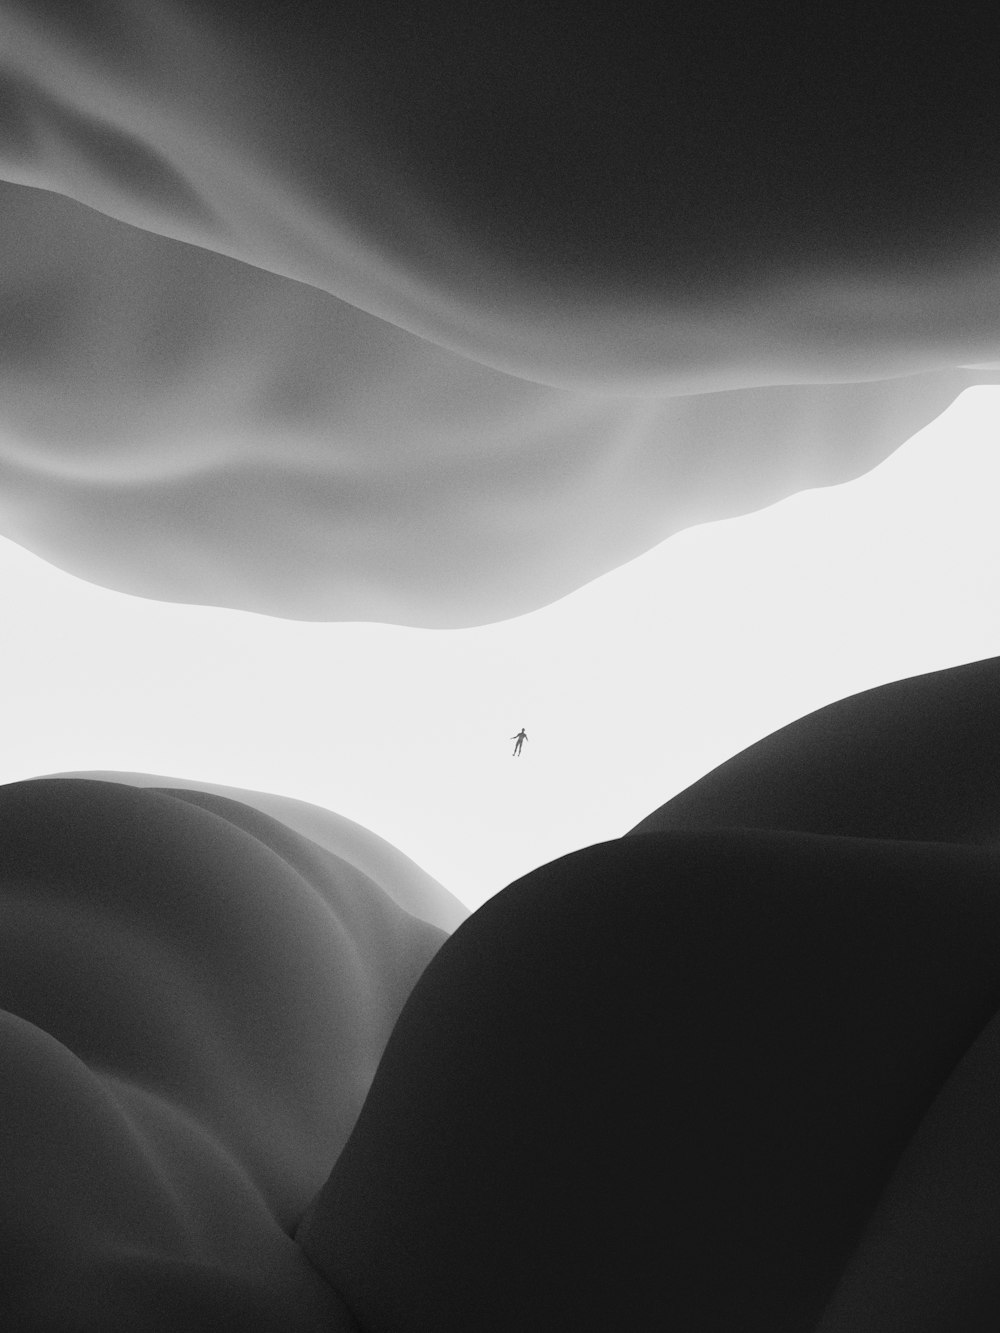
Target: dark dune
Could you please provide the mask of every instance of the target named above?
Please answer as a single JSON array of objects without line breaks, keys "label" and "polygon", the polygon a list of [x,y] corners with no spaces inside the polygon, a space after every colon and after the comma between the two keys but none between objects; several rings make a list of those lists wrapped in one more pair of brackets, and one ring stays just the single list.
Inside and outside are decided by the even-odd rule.
[{"label": "dark dune", "polygon": [[[971,718],[988,730],[996,660],[886,686],[817,713],[762,743],[760,761],[730,764],[666,806],[671,825],[580,851],[527,875],[480,908],[440,949],[403,1009],[352,1137],[297,1235],[370,1333],[447,1329],[679,1329],[715,1333],[987,1333],[1000,1319],[993,1247],[1000,1211],[993,1173],[1000,1158],[993,1119],[1000,1055],[1000,856],[988,845],[988,808],[997,783],[987,740],[969,746]],[[836,831],[801,832],[790,815],[826,809],[791,799],[812,774],[827,774]],[[887,787],[927,798],[907,822],[891,800],[876,806],[878,756]],[[938,771],[959,784],[967,802],[942,800],[939,825],[932,819]]]},{"label": "dark dune", "polygon": [[395,898],[342,857],[261,807],[209,790],[70,778],[41,778],[0,788],[3,1096],[5,1326],[47,1333],[238,1329],[359,1331],[688,1329],[698,1333],[984,1333],[1000,1323],[993,1246],[1000,1219],[994,1113],[1000,1054],[1000,854],[992,845],[991,685],[1000,671],[997,658],[896,683],[818,711],[740,755],[646,820],[672,823],[567,855],[511,884],[448,937],[407,909],[404,862],[394,864]]},{"label": "dark dune", "polygon": [[[975,1174],[952,1178],[951,1157],[960,1148],[985,1162],[997,1148],[977,1149],[941,1099],[957,1096],[949,1079],[1000,1003],[1000,857],[983,849],[770,832],[656,833],[586,849],[534,872],[493,898],[450,938],[419,981],[393,1033],[358,1123],[299,1240],[371,1331],[684,1328],[699,1333],[814,1333],[882,1199],[877,1260],[861,1245],[861,1263],[876,1271],[852,1318],[828,1324],[839,1333],[973,1329],[973,1324],[882,1322],[894,1304],[919,1314],[913,1291],[965,1301],[964,1284],[991,1278],[993,1262],[979,1216],[966,1216],[967,1246],[952,1237],[940,1289],[883,1236],[887,1225],[907,1238],[912,1187],[882,1197],[905,1149],[931,1178],[933,1203],[945,1217],[978,1200]],[[922,1264],[936,1257],[931,1238],[922,1234]]]},{"label": "dark dune", "polygon": [[814,833],[997,846],[1000,835],[1000,659],[992,658],[880,686],[824,707],[766,737],[724,763],[645,818],[631,832],[635,834],[685,829],[740,827],[791,830]]},{"label": "dark dune", "polygon": [[339,1302],[304,1261],[289,1235],[350,1131],[400,1007],[445,933],[408,913],[363,873],[260,811],[212,793],[145,790],[104,781],[43,779],[0,787],[0,1001],[3,1051],[2,1112],[3,1273],[0,1320],[4,1328],[47,1333],[238,1328],[277,1332],[351,1327]]},{"label": "dark dune", "polygon": [[0,532],[74,574],[132,594],[308,619],[371,620],[440,627],[489,623],[544,606],[689,526],[757,510],[801,489],[845,482],[874,467],[973,384],[999,380],[1000,258],[996,237],[1000,124],[989,21],[979,15],[975,36],[929,11],[822,17],[788,3],[749,18],[651,5],[592,5],[566,19],[558,6],[493,5],[473,23],[459,0],[409,7],[127,0],[98,4],[5,0],[0,13]]}]

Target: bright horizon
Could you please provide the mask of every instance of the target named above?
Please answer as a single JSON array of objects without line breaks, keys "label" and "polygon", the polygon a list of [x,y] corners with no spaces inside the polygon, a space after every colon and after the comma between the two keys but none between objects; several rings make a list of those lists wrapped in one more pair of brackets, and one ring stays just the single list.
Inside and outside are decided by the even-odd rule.
[{"label": "bright horizon", "polygon": [[[845,485],[803,492],[756,514],[692,528],[547,608],[499,624],[457,631],[283,621],[234,610],[151,602],[84,583],[4,539],[0,547],[8,646],[2,670],[7,701],[0,783],[74,769],[141,771],[278,793],[328,807],[390,841],[472,908],[539,863],[617,835],[744,746],[824,704],[880,683],[1000,653],[1000,525],[995,514],[1000,387],[966,389],[947,411],[866,476]],[[529,737],[520,759],[512,758],[513,736],[523,725]]]}]

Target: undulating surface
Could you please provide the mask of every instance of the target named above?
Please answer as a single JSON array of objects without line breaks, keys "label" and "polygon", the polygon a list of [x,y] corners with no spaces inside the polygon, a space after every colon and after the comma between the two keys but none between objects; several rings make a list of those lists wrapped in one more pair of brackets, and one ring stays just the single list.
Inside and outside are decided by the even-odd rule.
[{"label": "undulating surface", "polygon": [[258,809],[209,791],[148,789],[106,781],[52,778],[0,787],[0,972],[3,1281],[0,1302],[4,1328],[52,1333],[152,1330],[311,1330],[349,1328],[338,1301],[303,1259],[290,1234],[351,1130],[399,1008],[446,933],[398,905],[408,887],[397,867],[392,895],[344,859]]},{"label": "undulating surface", "polygon": [[[396,1026],[355,1130],[298,1237],[370,1333],[675,1327],[709,1333],[985,1333],[1000,1321],[994,1242],[1000,1222],[995,1094],[1000,1072],[1000,858],[992,838],[1000,779],[987,757],[997,720],[1000,658],[863,693],[794,724],[719,769],[645,822],[653,830],[581,850],[530,873],[487,902],[446,942],[417,984]],[[944,793],[938,820],[928,799],[906,820],[904,803]],[[809,820],[832,810],[820,833]]]},{"label": "undulating surface", "polygon": [[51,778],[84,778],[146,787],[169,788],[175,796],[188,792],[195,794],[184,799],[219,796],[245,804],[280,822],[371,879],[405,911],[450,933],[469,915],[469,909],[403,853],[367,828],[322,807],[276,794],[245,790],[187,779],[140,773],[102,772],[94,771],[46,775]]},{"label": "undulating surface", "polygon": [[741,827],[1000,847],[1000,672],[997,659],[987,659],[870,689],[820,709],[748,747],[651,813],[632,830],[633,834],[689,829]]},{"label": "undulating surface", "polygon": [[993,835],[998,770],[989,760],[1000,694],[1000,658],[883,686],[816,712],[736,756],[622,838],[575,852],[534,871],[489,900],[450,935],[424,920],[428,885],[399,858],[379,862],[391,892],[324,844],[343,835],[336,821],[258,793],[228,794],[139,774],[41,778],[0,788],[5,1262],[4,1314],[11,1326],[48,1333],[133,1329],[524,1330],[682,1327],[712,1333],[986,1333],[1000,1318],[993,1252],[1000,1202],[992,1183],[1000,1163],[993,1112],[1000,1059],[1000,858]]},{"label": "undulating surface", "polygon": [[[996,20],[911,11],[902,19],[783,4],[737,16],[705,6],[417,4],[191,0],[0,0],[0,532],[85,579],[138,595],[317,620],[372,620],[433,627],[484,624],[543,606],[682,529],[861,475],[937,415],[970,383],[1000,383],[1000,102],[996,89]],[[995,846],[1000,658],[889,685],[812,714],[730,760],[618,838],[558,858],[511,884],[469,917],[441,886],[359,825],[286,798],[140,773],[63,775],[0,786],[0,1324],[25,1333],[497,1333],[675,1328],[698,1333],[993,1333],[1000,1324],[996,1104],[1000,1067],[1000,855]]]},{"label": "undulating surface", "polygon": [[540,607],[691,524],[752,510],[803,488],[850,479],[871,467],[943,410],[967,384],[997,380],[997,370],[959,368],[1000,358],[1000,256],[995,237],[1000,117],[988,34],[928,17],[818,17],[790,3],[746,19],[651,6],[593,6],[566,19],[558,7],[508,3],[472,19],[457,0],[394,11],[363,4],[225,4],[220,0],[4,0],[0,8],[0,532],[83,577],[142,596],[235,606],[289,617],[385,621],[433,626],[485,623]]}]

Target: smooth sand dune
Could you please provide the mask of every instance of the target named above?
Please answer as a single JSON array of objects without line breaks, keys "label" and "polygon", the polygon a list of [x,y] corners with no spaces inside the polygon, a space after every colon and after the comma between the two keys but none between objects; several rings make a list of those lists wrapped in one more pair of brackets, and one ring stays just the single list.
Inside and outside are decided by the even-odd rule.
[{"label": "smooth sand dune", "polygon": [[3,1327],[57,1333],[67,1330],[314,1330],[352,1327],[338,1300],[303,1259],[290,1234],[349,1134],[400,1006],[446,933],[408,913],[361,871],[259,810],[210,792],[145,790],[107,781],[42,779],[0,787],[0,999],[2,1039]]},{"label": "smooth sand dune", "polygon": [[[714,1333],[814,1333],[847,1269],[869,1268],[849,1318],[827,1321],[823,1333],[923,1333],[995,1327],[1000,1303],[980,1290],[994,1275],[995,1202],[985,1207],[975,1168],[996,1156],[995,1138],[978,1150],[937,1096],[995,1011],[1000,993],[1000,858],[984,849],[753,830],[655,833],[591,847],[540,868],[491,899],[441,948],[404,1007],[352,1137],[298,1237],[371,1333],[435,1330],[689,1329]],[[917,1157],[939,1216],[913,1219],[913,1189],[882,1197],[902,1153]],[[964,1232],[936,1254],[933,1228],[964,1213]],[[907,1231],[915,1234],[934,1271],[916,1272],[907,1257]],[[858,1243],[881,1200],[874,1254]],[[952,1177],[952,1157],[963,1150],[979,1160]],[[977,1310],[981,1322],[954,1322],[950,1314]],[[997,1078],[995,1039],[987,1076]]]},{"label": "smooth sand dune", "polygon": [[[710,1333],[985,1333],[1000,1320],[994,1249],[1000,1209],[996,1188],[997,1005],[1000,1000],[1000,855],[989,846],[987,808],[996,797],[996,766],[987,762],[997,659],[873,690],[806,718],[728,764],[663,809],[678,811],[670,826],[581,850],[531,873],[486,903],[441,947],[402,1012],[353,1135],[298,1234],[302,1244],[369,1331],[689,1328]],[[878,761],[886,790],[920,799],[956,782],[972,810],[963,823],[957,801],[943,800],[937,828],[927,801],[906,822],[890,799],[878,806]],[[781,808],[825,811],[822,799],[795,807],[793,794],[823,774],[835,831],[804,832]],[[986,736],[969,746],[974,718]]]},{"label": "smooth sand dune", "polygon": [[1000,659],[992,658],[879,686],[826,706],[760,740],[724,763],[642,820],[631,832],[637,834],[684,829],[747,827],[866,837],[1000,846]]},{"label": "smooth sand dune", "polygon": [[182,797],[185,792],[221,796],[259,810],[359,870],[408,913],[450,933],[469,915],[469,909],[422,869],[391,844],[364,827],[340,815],[310,803],[284,796],[186,779],[153,774],[96,770],[50,774],[46,778],[83,778],[165,790]]},{"label": "smooth sand dune", "polygon": [[998,120],[990,42],[928,17],[804,20],[791,4],[746,24],[637,6],[592,7],[563,23],[549,7],[502,5],[472,24],[457,0],[394,13],[368,6],[135,0],[73,5],[7,0],[0,6],[0,412],[0,532],[93,582],[152,598],[227,605],[291,617],[456,626],[507,618],[551,602],[689,525],[751,511],[805,487],[843,482],[874,466],[973,383],[997,382],[1000,353],[1000,257],[996,243]]}]

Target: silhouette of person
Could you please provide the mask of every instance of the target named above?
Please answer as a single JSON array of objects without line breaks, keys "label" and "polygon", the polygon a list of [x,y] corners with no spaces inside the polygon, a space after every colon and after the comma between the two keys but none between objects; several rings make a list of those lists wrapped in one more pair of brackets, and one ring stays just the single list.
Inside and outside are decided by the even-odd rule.
[{"label": "silhouette of person", "polygon": [[522,727],[518,734],[510,738],[517,741],[513,753],[513,757],[519,757],[523,744],[524,740],[528,739],[526,731]]}]

